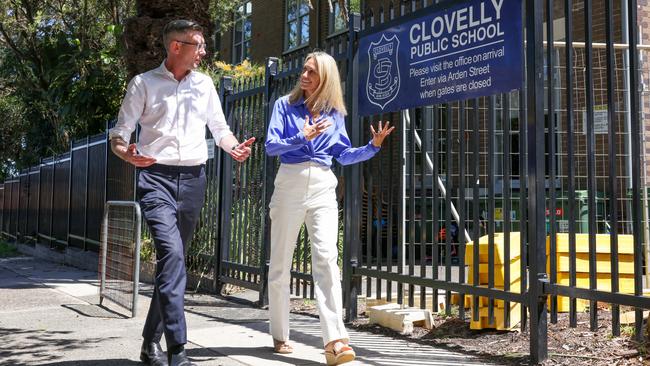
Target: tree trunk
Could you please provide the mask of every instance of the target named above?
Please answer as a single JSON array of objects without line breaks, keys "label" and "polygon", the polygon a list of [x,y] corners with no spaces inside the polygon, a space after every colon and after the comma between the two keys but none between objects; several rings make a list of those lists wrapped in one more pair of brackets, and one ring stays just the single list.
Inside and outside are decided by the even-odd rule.
[{"label": "tree trunk", "polygon": [[177,19],[186,19],[196,21],[204,27],[204,35],[208,40],[212,34],[214,25],[209,15],[209,0],[136,0],[136,16],[126,20],[123,38],[125,47],[123,55],[129,76],[129,79],[138,74],[159,66],[165,57],[165,51],[162,41],[162,29],[169,21]]}]

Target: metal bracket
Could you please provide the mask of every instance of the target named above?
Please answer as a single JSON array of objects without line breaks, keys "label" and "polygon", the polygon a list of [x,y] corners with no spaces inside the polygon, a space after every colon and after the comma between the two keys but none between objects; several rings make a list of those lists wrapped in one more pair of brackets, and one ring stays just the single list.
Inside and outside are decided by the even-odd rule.
[{"label": "metal bracket", "polygon": [[547,273],[538,273],[537,276],[537,280],[539,284],[541,289],[538,300],[542,301],[546,301],[547,296],[549,293],[548,288],[550,284],[549,278]]},{"label": "metal bracket", "polygon": [[353,13],[351,14],[350,15],[350,20],[352,31],[357,32],[359,32],[361,29],[361,15],[358,13]]},{"label": "metal bracket", "polygon": [[228,92],[225,94],[228,94],[233,91],[233,84],[232,77],[228,76],[224,76],[221,79],[221,81],[220,85],[223,91]]},{"label": "metal bracket", "polygon": [[276,57],[269,57],[267,60],[267,69],[270,77],[271,76],[277,76],[279,67],[279,59]]}]

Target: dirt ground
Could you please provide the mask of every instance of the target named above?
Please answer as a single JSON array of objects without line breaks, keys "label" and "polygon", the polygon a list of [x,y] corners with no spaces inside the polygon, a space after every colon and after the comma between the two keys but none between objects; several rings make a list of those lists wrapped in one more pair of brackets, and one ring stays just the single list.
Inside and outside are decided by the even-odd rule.
[{"label": "dirt ground", "polygon": [[[569,327],[569,313],[559,313],[557,324],[549,323],[548,332],[548,348],[549,358],[542,365],[602,366],[619,365],[650,365],[650,342],[637,343],[634,339],[634,327],[629,325],[621,325],[621,336],[613,337],[611,324],[612,314],[608,307],[598,309],[598,329],[594,332],[590,331],[589,312],[578,313],[577,328]],[[516,329],[511,331],[473,330],[469,328],[470,310],[466,311],[467,322],[455,317],[448,317],[443,314],[434,314],[434,323],[432,331],[416,326],[412,335],[402,335],[395,331],[377,325],[369,324],[364,304],[359,304],[359,318],[353,323],[353,327],[364,331],[413,341],[424,344],[432,344],[461,352],[470,353],[487,361],[507,365],[529,365],[529,332]],[[314,300],[293,299],[291,311],[307,315],[318,316]],[[631,310],[622,307],[621,313]]]}]

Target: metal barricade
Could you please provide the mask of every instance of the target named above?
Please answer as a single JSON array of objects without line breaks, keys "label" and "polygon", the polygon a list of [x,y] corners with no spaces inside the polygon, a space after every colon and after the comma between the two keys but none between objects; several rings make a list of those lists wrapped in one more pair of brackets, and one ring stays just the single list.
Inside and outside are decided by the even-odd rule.
[{"label": "metal barricade", "polygon": [[101,283],[100,288],[100,305],[105,298],[131,311],[132,317],[136,317],[139,279],[140,246],[141,226],[141,211],[137,202],[127,201],[108,201],[105,206],[102,227],[100,266]]}]

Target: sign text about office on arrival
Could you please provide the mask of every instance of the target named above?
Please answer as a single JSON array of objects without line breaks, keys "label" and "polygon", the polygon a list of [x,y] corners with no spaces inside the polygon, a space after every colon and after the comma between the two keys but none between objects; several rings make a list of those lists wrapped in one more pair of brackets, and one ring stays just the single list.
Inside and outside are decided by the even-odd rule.
[{"label": "sign text about office on arrival", "polygon": [[509,91],[521,88],[523,81],[523,46],[521,0],[472,0],[442,7],[426,8],[403,21],[361,38],[359,45],[360,71],[359,104],[361,115],[375,114],[415,107],[471,98]]}]

